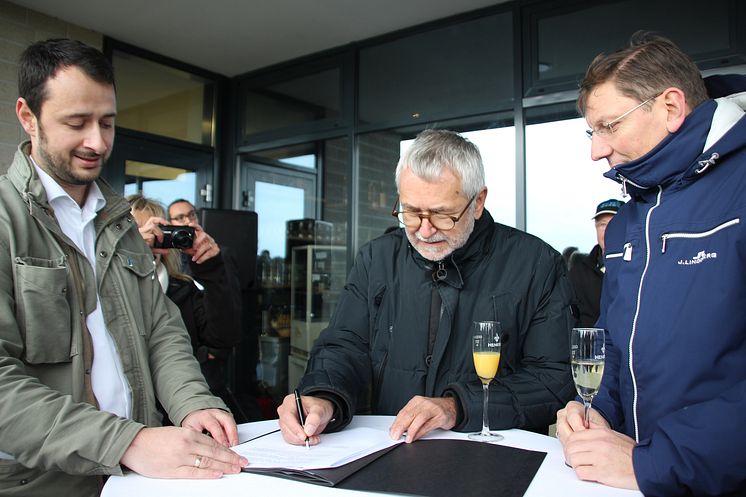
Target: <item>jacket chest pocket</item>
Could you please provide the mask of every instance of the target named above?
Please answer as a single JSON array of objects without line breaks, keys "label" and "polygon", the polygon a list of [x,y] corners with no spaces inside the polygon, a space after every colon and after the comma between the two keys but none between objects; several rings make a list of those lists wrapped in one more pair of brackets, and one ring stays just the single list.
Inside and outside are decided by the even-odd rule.
[{"label": "jacket chest pocket", "polygon": [[[128,318],[133,321],[139,334],[144,336],[151,328],[151,320],[152,316],[148,313],[132,312],[133,309],[149,309],[152,303],[149,299],[151,294],[153,284],[158,285],[158,290],[162,291],[156,277],[155,268],[155,261],[152,254],[134,252],[123,249],[118,249],[112,261],[112,270],[121,276],[121,286],[114,294],[110,294],[116,301],[121,303],[121,308]],[[134,303],[139,298],[140,302]]]},{"label": "jacket chest pocket", "polygon": [[660,238],[662,254],[666,254],[667,250],[672,249],[678,252],[683,256],[681,260],[691,264],[698,264],[705,258],[711,257],[717,253],[716,249],[723,249],[727,247],[728,234],[736,230],[732,229],[740,223],[740,218],[736,217],[715,225],[708,229],[695,229],[673,230],[667,231],[661,234]]},{"label": "jacket chest pocket", "polygon": [[51,260],[28,257],[17,257],[13,268],[14,273],[16,317],[24,342],[23,360],[29,364],[43,364],[69,362],[71,358],[71,314],[67,278],[68,270],[63,257]]}]

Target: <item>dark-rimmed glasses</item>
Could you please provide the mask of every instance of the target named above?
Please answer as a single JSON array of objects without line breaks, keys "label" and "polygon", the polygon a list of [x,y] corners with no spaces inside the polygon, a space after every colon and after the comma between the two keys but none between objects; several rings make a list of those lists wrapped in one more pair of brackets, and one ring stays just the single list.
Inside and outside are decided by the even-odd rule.
[{"label": "dark-rimmed glasses", "polygon": [[419,227],[423,219],[427,219],[433,227],[441,231],[447,231],[453,229],[457,223],[463,216],[478,194],[474,194],[458,216],[452,216],[447,214],[437,213],[424,214],[421,212],[404,210],[400,211],[396,210],[399,203],[399,196],[392,209],[392,216],[396,217],[403,225],[410,228]]},{"label": "dark-rimmed glasses", "polygon": [[586,130],[586,134],[588,139],[592,140],[594,135],[606,137],[614,133],[616,125],[620,123],[622,119],[623,119],[646,104],[656,99],[656,98],[662,94],[660,93],[642,102],[611,121],[602,124],[593,129]]},{"label": "dark-rimmed glasses", "polygon": [[169,219],[173,222],[177,222],[181,223],[193,221],[196,221],[197,217],[197,212],[193,209],[188,212],[189,213],[181,214],[177,215]]}]

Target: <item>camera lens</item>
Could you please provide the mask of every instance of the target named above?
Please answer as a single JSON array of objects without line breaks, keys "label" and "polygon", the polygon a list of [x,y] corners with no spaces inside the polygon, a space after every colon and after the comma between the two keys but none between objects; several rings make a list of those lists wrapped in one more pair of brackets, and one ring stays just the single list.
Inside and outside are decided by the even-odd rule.
[{"label": "camera lens", "polygon": [[172,246],[177,249],[184,249],[189,248],[193,246],[193,240],[194,236],[193,231],[185,229],[176,229],[172,234]]}]

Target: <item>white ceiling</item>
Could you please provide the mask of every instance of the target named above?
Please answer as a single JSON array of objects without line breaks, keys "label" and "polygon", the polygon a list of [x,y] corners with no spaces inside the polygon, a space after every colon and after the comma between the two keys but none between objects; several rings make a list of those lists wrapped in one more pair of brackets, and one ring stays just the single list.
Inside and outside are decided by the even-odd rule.
[{"label": "white ceiling", "polygon": [[10,0],[14,3],[151,51],[227,76],[232,76],[280,62],[434,20],[500,3],[508,0],[65,0]]}]

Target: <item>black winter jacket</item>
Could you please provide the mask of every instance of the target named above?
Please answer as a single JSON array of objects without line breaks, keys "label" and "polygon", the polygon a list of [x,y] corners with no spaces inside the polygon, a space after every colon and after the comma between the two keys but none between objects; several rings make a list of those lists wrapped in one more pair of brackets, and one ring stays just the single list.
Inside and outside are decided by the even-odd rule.
[{"label": "black winter jacket", "polygon": [[[522,428],[544,432],[554,420],[556,411],[575,395],[569,365],[569,332],[572,320],[570,309],[572,292],[561,256],[538,238],[495,222],[485,209],[466,245],[444,260],[447,277],[436,284],[432,276],[434,263],[426,260],[410,245],[404,232],[400,229],[373,240],[361,248],[329,326],[319,337],[312,351],[307,371],[299,386],[303,394],[326,396],[335,400],[339,412],[326,431],[338,430],[350,422],[357,406],[366,404],[366,392],[370,392],[371,411],[376,414],[395,415],[414,395],[455,397],[461,411],[455,430],[468,431],[482,428],[482,386],[475,373],[471,348],[472,322],[479,320],[499,320],[502,325],[502,357],[496,380],[490,384],[490,420],[492,429]],[[427,365],[428,319],[433,284],[438,285],[442,303],[442,312],[430,366]]]},{"label": "black winter jacket", "polygon": [[201,264],[191,264],[191,272],[194,278],[205,290],[201,290],[191,281],[170,278],[167,295],[179,308],[190,337],[195,354],[201,364],[206,361],[208,352],[220,358],[226,358],[231,347],[237,345],[240,340],[240,329],[238,288],[234,285],[221,253]]},{"label": "black winter jacket", "polygon": [[578,327],[593,327],[598,319],[600,312],[600,300],[604,273],[601,269],[603,265],[603,255],[600,245],[596,245],[589,254],[582,254],[573,255],[571,267],[569,271],[569,277],[575,292],[579,312]]}]

